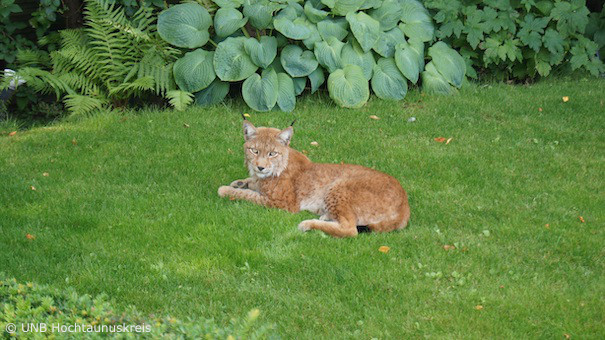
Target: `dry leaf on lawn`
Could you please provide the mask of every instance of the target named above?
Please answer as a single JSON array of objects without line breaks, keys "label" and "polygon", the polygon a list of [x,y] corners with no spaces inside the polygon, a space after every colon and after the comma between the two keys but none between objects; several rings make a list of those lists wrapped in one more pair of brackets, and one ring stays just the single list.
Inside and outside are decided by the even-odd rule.
[{"label": "dry leaf on lawn", "polygon": [[453,139],[451,136],[450,138],[448,138],[445,144],[446,144],[446,145],[450,143]]},{"label": "dry leaf on lawn", "polygon": [[320,144],[318,142],[314,141],[310,143],[312,146],[317,146]]},{"label": "dry leaf on lawn", "polygon": [[45,177],[48,177],[49,175],[49,173],[48,172],[44,172],[42,175]]},{"label": "dry leaf on lawn", "polygon": [[77,145],[77,141],[74,137],[71,142],[73,145]]},{"label": "dry leaf on lawn", "polygon": [[585,223],[585,221],[583,217],[582,216],[578,216],[579,219],[581,223]]},{"label": "dry leaf on lawn", "polygon": [[390,247],[386,246],[382,246],[377,249],[381,252],[386,253],[388,253],[390,249]]},{"label": "dry leaf on lawn", "polygon": [[374,120],[379,120],[380,118],[378,116],[374,115],[371,115],[368,117]]},{"label": "dry leaf on lawn", "polygon": [[445,245],[443,246],[444,250],[446,250],[447,251],[456,249],[457,248],[453,245]]},{"label": "dry leaf on lawn", "polygon": [[17,134],[17,131],[13,131],[9,133],[8,136],[13,136]]},{"label": "dry leaf on lawn", "polygon": [[562,99],[563,102],[568,102],[569,101],[569,97],[567,96],[563,96]]},{"label": "dry leaf on lawn", "polygon": [[479,310],[483,310],[484,307],[481,305],[476,305],[474,308],[474,309]]},{"label": "dry leaf on lawn", "polygon": [[31,185],[33,186],[30,186],[30,189],[34,191],[36,191],[37,190],[35,186]]},{"label": "dry leaf on lawn", "polygon": [[443,142],[447,139],[443,137],[437,137],[433,139],[437,142],[443,143],[441,142]]},{"label": "dry leaf on lawn", "polygon": [[31,234],[27,233],[26,236],[26,238],[30,240],[34,240],[35,238],[35,236]]}]

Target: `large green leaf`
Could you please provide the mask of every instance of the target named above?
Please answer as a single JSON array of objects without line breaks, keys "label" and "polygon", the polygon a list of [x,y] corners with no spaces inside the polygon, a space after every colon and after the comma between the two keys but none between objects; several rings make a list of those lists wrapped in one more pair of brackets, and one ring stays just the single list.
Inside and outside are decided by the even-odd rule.
[{"label": "large green leaf", "polygon": [[311,93],[315,93],[319,88],[325,81],[325,77],[324,72],[322,67],[318,67],[316,70],[311,73],[308,77],[310,81],[311,85]]},{"label": "large green leaf", "polygon": [[430,15],[424,6],[419,2],[415,0],[399,0],[402,10],[402,14],[401,19],[403,22],[400,26],[402,30],[409,39],[416,39],[425,42],[432,40],[434,35],[434,27]]},{"label": "large green leaf", "polygon": [[261,36],[259,40],[252,38],[247,39],[244,44],[245,50],[250,57],[254,64],[262,68],[266,68],[272,63],[276,56],[277,52],[277,39],[272,36]]},{"label": "large green leaf", "polygon": [[212,24],[212,20],[207,10],[198,4],[190,3],[174,5],[159,14],[157,27],[160,37],[172,45],[185,48],[197,48],[206,44],[209,39],[209,34],[208,29]]},{"label": "large green leaf", "polygon": [[432,62],[426,63],[425,71],[422,72],[422,88],[423,92],[431,93],[446,94],[450,94],[455,92],[455,88],[453,88],[443,76],[438,72]]},{"label": "large green leaf", "polygon": [[305,89],[306,85],[306,82],[307,78],[305,77],[301,77],[303,78],[292,78],[292,79],[294,83],[295,92],[296,96],[300,95]]},{"label": "large green leaf", "polygon": [[348,35],[348,22],[343,18],[336,19],[334,18],[329,18],[321,21],[317,24],[317,28],[323,40],[327,40],[327,38],[331,36],[336,38],[341,41]]},{"label": "large green leaf", "polygon": [[342,49],[345,44],[334,37],[329,37],[324,41],[322,41],[315,44],[314,53],[319,64],[326,68],[330,73],[333,72],[342,67],[341,53]]},{"label": "large green leaf", "polygon": [[291,20],[285,17],[281,17],[274,20],[273,24],[276,30],[281,33],[288,38],[298,40],[303,40],[309,38],[312,32],[311,28],[309,28],[309,22],[305,18],[301,17]]},{"label": "large green leaf", "polygon": [[411,40],[409,42],[398,44],[394,55],[396,64],[403,75],[413,83],[417,83],[420,72],[424,69],[424,46],[422,42]]},{"label": "large green leaf", "polygon": [[371,80],[372,89],[379,98],[387,100],[403,100],[407,92],[407,81],[399,70],[393,58],[380,58],[374,68],[374,75]]},{"label": "large green leaf", "polygon": [[238,30],[245,25],[248,19],[243,17],[242,13],[236,9],[232,8],[219,8],[214,15],[214,27],[216,34],[220,37],[225,37],[229,36]]},{"label": "large green leaf", "polygon": [[243,5],[244,1],[242,0],[212,0],[215,4],[222,8],[237,8]]},{"label": "large green leaf", "polygon": [[209,86],[216,77],[214,70],[213,61],[214,52],[201,49],[199,49],[186,53],[183,57],[176,61],[173,66],[173,73],[175,81],[181,90],[189,92],[197,92]]},{"label": "large green leaf", "polygon": [[375,62],[372,52],[364,52],[358,44],[354,40],[349,42],[342,48],[341,55],[342,65],[353,64],[359,66],[363,71],[365,78],[369,81],[372,77],[372,73],[374,68]]},{"label": "large green leaf", "polygon": [[343,69],[339,69],[329,75],[328,80],[328,89],[330,96],[339,106],[349,108],[360,108],[366,103],[369,98],[369,87],[368,82],[364,76],[362,69],[356,65],[346,65]]},{"label": "large green leaf", "polygon": [[311,2],[312,1],[307,1],[304,6],[304,12],[309,21],[313,23],[317,23],[324,19],[328,16],[329,12],[320,9],[316,9]]},{"label": "large green leaf", "polygon": [[243,37],[230,37],[218,44],[218,45],[215,51],[213,63],[215,68],[216,75],[223,81],[237,81],[245,79],[251,76],[258,68],[253,62],[250,57],[246,52],[245,45],[247,38]]},{"label": "large green leaf", "polygon": [[278,85],[278,90],[277,103],[280,109],[285,112],[290,112],[294,110],[296,102],[296,97],[293,79],[285,73],[277,73]]},{"label": "large green leaf", "polygon": [[365,0],[321,0],[321,2],[327,6],[332,9],[333,14],[341,16],[345,16],[349,13],[355,12],[361,7]]},{"label": "large green leaf", "polygon": [[228,93],[230,86],[228,82],[224,82],[219,80],[220,79],[215,79],[210,85],[201,91],[195,93],[195,104],[201,106],[208,106],[216,104],[222,102]]},{"label": "large green leaf", "polygon": [[392,29],[396,27],[400,20],[402,15],[402,8],[398,0],[384,0],[379,8],[369,11],[369,15],[373,18],[380,23],[380,27],[382,31],[387,31]]},{"label": "large green leaf", "polygon": [[364,0],[364,1],[359,9],[362,10],[370,9],[374,9],[379,8],[382,4],[383,0]]},{"label": "large green leaf", "polygon": [[244,100],[248,105],[252,109],[263,112],[269,111],[276,105],[278,94],[278,78],[276,72],[271,68],[262,71],[262,76],[256,73],[253,74],[244,81],[242,87],[242,92]]},{"label": "large green leaf", "polygon": [[379,22],[363,12],[357,13],[350,13],[346,15],[346,20],[348,21],[354,36],[359,43],[364,52],[370,51],[377,41],[381,32]]},{"label": "large green leaf", "polygon": [[280,60],[283,67],[290,76],[295,77],[303,77],[308,75],[314,71],[318,67],[318,63],[312,51],[307,50],[303,51],[303,49],[296,45],[288,45],[281,51]]},{"label": "large green leaf", "polygon": [[466,70],[466,65],[464,60],[460,54],[448,46],[443,42],[438,42],[430,47],[427,54],[432,58],[432,62],[436,70],[451,84],[459,88],[461,87]]},{"label": "large green leaf", "polygon": [[375,51],[382,56],[389,58],[393,56],[395,52],[395,47],[399,44],[407,42],[403,33],[400,28],[396,27],[391,30],[386,32],[382,32],[377,42],[373,47],[374,51]]},{"label": "large green leaf", "polygon": [[269,27],[273,19],[273,13],[281,7],[281,5],[270,2],[267,0],[264,0],[253,3],[248,3],[244,4],[243,11],[244,16],[249,19],[249,24],[258,29],[265,29]]},{"label": "large green leaf", "polygon": [[303,43],[307,49],[312,50],[314,49],[315,43],[320,42],[322,39],[316,25],[311,23],[307,21],[308,25],[307,25],[311,32],[308,38],[304,39]]}]

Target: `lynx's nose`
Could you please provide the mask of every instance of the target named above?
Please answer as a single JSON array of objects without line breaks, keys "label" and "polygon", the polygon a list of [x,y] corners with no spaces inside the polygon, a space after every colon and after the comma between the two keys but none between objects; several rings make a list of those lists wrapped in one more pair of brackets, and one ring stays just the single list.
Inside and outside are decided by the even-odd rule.
[{"label": "lynx's nose", "polygon": [[259,171],[262,171],[266,168],[259,166],[257,167]]}]

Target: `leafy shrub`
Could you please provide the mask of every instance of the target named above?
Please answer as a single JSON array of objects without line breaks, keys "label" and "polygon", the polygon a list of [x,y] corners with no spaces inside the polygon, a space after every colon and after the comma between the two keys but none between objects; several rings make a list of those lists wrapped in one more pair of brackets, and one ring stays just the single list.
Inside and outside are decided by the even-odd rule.
[{"label": "leafy shrub", "polygon": [[171,48],[158,37],[155,28],[155,17],[150,7],[142,6],[130,19],[126,17],[122,8],[111,5],[108,0],[87,0],[85,9],[86,25],[85,29],[69,29],[60,31],[61,48],[48,54],[40,51],[25,51],[19,53],[19,60],[24,67],[19,69],[17,76],[24,78],[28,85],[43,93],[54,91],[58,97],[62,98],[70,113],[81,114],[108,106],[123,106],[133,97],[139,97],[145,94],[165,95],[173,105],[180,107],[192,100],[186,96],[182,97],[180,92],[175,90],[171,68],[177,51]]},{"label": "leafy shrub", "polygon": [[[511,76],[518,79],[533,78],[538,75],[547,76],[556,68],[582,69],[596,75],[605,70],[602,62],[597,55],[597,50],[603,47],[605,36],[602,22],[593,26],[592,36],[586,36],[589,19],[589,12],[583,0],[562,1],[538,1],[530,0],[512,1],[492,0],[486,1],[456,0],[425,0],[424,3],[434,16],[437,23],[436,37],[445,41],[461,52],[467,62],[469,77],[478,77],[473,67],[478,70],[491,73],[502,78]],[[592,40],[596,33],[600,38],[600,45]],[[598,17],[592,19],[598,23]]]},{"label": "leafy shrub", "polygon": [[[295,108],[296,97],[304,91],[309,81],[312,94],[325,83],[331,98],[342,107],[356,108],[365,104],[369,97],[371,88],[378,97],[390,100],[402,100],[407,93],[408,81],[416,84],[421,77],[424,90],[431,92],[450,93],[461,86],[465,73],[465,62],[459,54],[440,41],[425,51],[425,47],[433,38],[434,29],[428,11],[417,0],[310,0],[299,3],[292,1],[248,0],[214,0],[218,8],[212,17],[204,7],[194,3],[179,4],[164,11],[158,16],[158,31],[161,37],[172,45],[189,51],[173,65],[174,76],[180,90],[195,94],[195,102],[200,105],[208,105],[222,101],[232,87],[228,83],[241,82],[243,100],[254,110],[265,111],[276,109],[291,111]],[[432,60],[425,66],[425,52]]]},{"label": "leafy shrub", "polygon": [[[23,284],[0,274],[0,328],[3,333],[3,338],[10,335],[5,331],[8,324],[17,325],[17,331],[14,335],[23,338],[55,337],[60,338],[96,338],[100,335],[125,338],[134,335],[150,339],[166,338],[217,339],[238,338],[261,339],[275,337],[272,327],[265,325],[257,325],[255,322],[259,315],[259,310],[252,310],[244,320],[232,320],[228,326],[222,327],[212,320],[196,320],[190,319],[185,321],[166,316],[158,317],[146,317],[133,308],[119,312],[104,295],[94,297],[78,294],[72,289],[60,291],[46,286],[29,283]],[[53,330],[53,325],[69,326],[78,325],[82,328],[109,330],[101,333],[96,330],[92,332],[60,333],[58,327]],[[46,324],[46,333],[26,332],[21,330],[21,324]],[[127,333],[116,333],[115,329],[124,325],[141,327],[135,332]]]}]

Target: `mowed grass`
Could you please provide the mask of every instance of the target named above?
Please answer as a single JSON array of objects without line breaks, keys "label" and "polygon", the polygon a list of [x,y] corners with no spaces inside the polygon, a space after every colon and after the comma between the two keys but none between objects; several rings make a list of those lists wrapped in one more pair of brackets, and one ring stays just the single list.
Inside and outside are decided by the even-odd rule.
[{"label": "mowed grass", "polygon": [[[212,318],[224,323],[259,307],[261,323],[274,323],[284,338],[402,338],[409,337],[486,338],[576,338],[602,338],[605,334],[605,80],[554,80],[524,87],[500,84],[471,86],[455,97],[425,96],[413,91],[402,104],[373,99],[361,110],[338,109],[326,96],[308,96],[297,103],[293,148],[306,151],[315,162],[348,162],[373,167],[399,178],[410,197],[412,216],[408,229],[388,234],[365,233],[350,239],[333,239],[318,232],[300,233],[295,226],[312,214],[295,214],[217,197],[217,187],[246,176],[243,159],[240,113],[249,111],[239,102],[207,109],[192,108],[184,112],[162,111],[111,113],[19,132],[10,138],[6,129],[0,138],[0,270],[17,278],[62,287],[73,286],[81,293],[106,293],[121,306],[134,305],[142,312]],[[287,127],[293,119],[292,113],[251,113],[251,121],[258,126]],[[435,137],[452,138],[449,144],[436,142]],[[387,254],[377,250],[383,245],[391,248]]]}]

